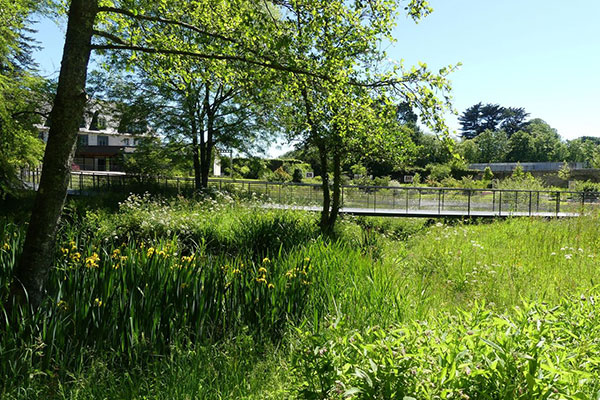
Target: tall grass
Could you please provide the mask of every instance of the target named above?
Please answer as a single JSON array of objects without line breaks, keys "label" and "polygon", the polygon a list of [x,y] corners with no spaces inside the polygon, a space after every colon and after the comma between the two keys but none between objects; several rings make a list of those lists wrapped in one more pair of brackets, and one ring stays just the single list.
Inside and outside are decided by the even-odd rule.
[{"label": "tall grass", "polygon": [[[0,336],[0,398],[345,398],[389,398],[407,396],[429,398],[575,398],[595,393],[598,352],[596,343],[594,289],[599,278],[596,263],[600,248],[598,217],[556,221],[516,219],[488,224],[435,224],[422,220],[345,218],[338,228],[337,240],[320,237],[315,215],[303,211],[266,210],[255,204],[240,204],[234,199],[219,195],[199,200],[161,200],[147,196],[131,196],[114,211],[70,206],[60,231],[45,304],[34,313],[17,307],[8,316],[3,305],[0,314],[7,326]],[[0,302],[6,305],[12,270],[22,248],[24,227],[3,221],[0,225]]]},{"label": "tall grass", "polygon": [[416,312],[415,317],[423,317],[423,313],[455,309],[459,307],[468,309],[477,302],[484,301],[491,307],[501,311],[518,304],[522,301],[558,302],[562,297],[585,291],[600,284],[600,270],[598,266],[600,258],[600,220],[597,215],[579,218],[561,220],[517,219],[477,225],[438,225],[406,242],[389,242],[385,251],[387,259],[393,262],[397,271],[405,281],[403,289]]}]

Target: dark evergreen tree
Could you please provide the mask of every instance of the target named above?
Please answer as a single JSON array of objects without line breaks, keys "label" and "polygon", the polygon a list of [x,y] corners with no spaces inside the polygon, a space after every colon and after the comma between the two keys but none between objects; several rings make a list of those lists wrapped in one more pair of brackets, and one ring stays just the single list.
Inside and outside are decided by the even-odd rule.
[{"label": "dark evergreen tree", "polygon": [[478,135],[486,129],[481,126],[481,113],[482,103],[480,102],[466,109],[463,113],[458,119],[462,126],[460,130],[461,130],[461,136],[466,139],[473,139]]},{"label": "dark evergreen tree", "polygon": [[501,128],[505,131],[509,138],[515,133],[525,128],[527,124],[526,119],[530,114],[526,112],[524,108],[509,107],[504,109],[503,122],[502,120]]},{"label": "dark evergreen tree", "polygon": [[489,130],[496,131],[504,119],[505,112],[505,108],[499,105],[495,104],[485,104],[481,109],[481,120],[480,125],[483,129],[481,132],[485,130]]}]

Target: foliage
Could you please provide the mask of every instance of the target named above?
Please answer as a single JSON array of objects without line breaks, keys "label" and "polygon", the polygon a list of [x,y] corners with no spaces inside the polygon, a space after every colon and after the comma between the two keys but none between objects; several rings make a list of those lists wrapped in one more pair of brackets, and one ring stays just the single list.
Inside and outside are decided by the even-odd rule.
[{"label": "foliage", "polygon": [[427,168],[430,172],[429,175],[429,179],[436,181],[441,181],[451,175],[451,167],[447,164],[434,164],[432,165],[428,165]]},{"label": "foliage", "polygon": [[[595,321],[598,317],[595,306],[595,291],[588,296],[566,299],[559,305],[524,304],[511,311],[509,315],[494,313],[487,309],[485,304],[477,304],[467,312],[442,315],[424,322],[398,324],[384,328],[377,326],[359,330],[346,329],[342,315],[324,332],[314,335],[307,332],[299,332],[303,347],[293,361],[298,395],[303,398],[364,399],[387,398],[449,398],[453,399],[476,398],[552,398],[556,396],[567,399],[589,398],[595,396],[600,386],[594,361],[600,357],[600,348],[595,339],[598,333]],[[569,349],[578,348],[578,357],[574,360]]]},{"label": "foliage", "polygon": [[43,4],[35,4],[28,0],[9,1],[1,0],[0,5],[0,166],[0,198],[13,194],[23,186],[18,177],[19,170],[23,168],[34,168],[39,165],[43,152],[43,145],[33,124],[40,122],[39,114],[44,98],[45,81],[34,74],[34,65],[30,55],[33,50],[32,39],[27,36],[31,31],[26,27],[29,14]]},{"label": "foliage", "polygon": [[505,132],[501,130],[491,131],[493,130],[486,130],[479,134],[475,140],[479,148],[479,162],[489,162],[493,163],[497,162],[501,162],[505,160],[509,147],[509,141]]},{"label": "foliage", "polygon": [[135,152],[122,154],[124,161],[124,168],[127,173],[139,175],[147,177],[155,177],[163,175],[170,169],[171,163],[170,155],[162,144],[159,138],[155,137],[144,137],[137,140],[139,141]]},{"label": "foliage", "polygon": [[515,133],[510,139],[510,150],[507,156],[508,160],[512,161],[531,162],[529,161],[542,162],[558,162],[566,159],[567,153],[567,149],[556,130],[552,128],[542,120],[538,119],[534,119],[528,123],[527,128]]},{"label": "foliage", "polygon": [[[586,396],[598,384],[592,361],[597,355],[594,306],[599,226],[596,216],[565,220],[510,219],[489,224],[435,223],[422,219],[344,218],[337,231],[339,242],[323,240],[310,213],[247,207],[222,194],[190,200],[164,200],[134,196],[125,201],[116,212],[70,206],[59,235],[47,300],[36,315],[25,314],[0,341],[3,398],[78,398],[86,396],[169,398],[203,397],[284,398],[319,392],[335,399],[351,388],[355,398],[375,398],[400,393],[417,398],[466,394],[476,399],[506,389],[508,397],[537,395],[539,388],[556,389],[565,399],[580,391]],[[12,267],[17,260],[24,233],[22,225],[0,224],[0,292],[5,300]],[[532,380],[526,377],[536,353],[538,362]],[[579,357],[566,357],[576,351]]]},{"label": "foliage", "polygon": [[571,175],[571,168],[570,170],[569,165],[565,160],[558,172],[558,177],[563,180],[568,181]]},{"label": "foliage", "polygon": [[304,177],[304,174],[302,169],[300,168],[294,168],[292,176],[292,182],[299,183],[301,183]]},{"label": "foliage", "polygon": [[484,170],[482,179],[486,181],[490,181],[492,180],[494,176],[492,171],[490,167],[488,165]]},{"label": "foliage", "polygon": [[281,165],[280,167],[273,172],[273,175],[276,181],[281,182],[288,182],[292,180],[292,176],[288,173],[285,170]]},{"label": "foliage", "polygon": [[419,185],[421,182],[421,178],[422,180],[421,174],[417,172],[413,175],[413,179],[412,184],[415,185]]},{"label": "foliage", "polygon": [[461,133],[464,138],[468,139],[472,139],[478,136],[483,132],[487,130],[493,131],[502,130],[510,137],[516,132],[525,128],[527,125],[526,118],[530,115],[522,108],[511,107],[507,108],[494,104],[487,104],[483,105],[481,102],[466,109],[459,118],[461,125]]}]

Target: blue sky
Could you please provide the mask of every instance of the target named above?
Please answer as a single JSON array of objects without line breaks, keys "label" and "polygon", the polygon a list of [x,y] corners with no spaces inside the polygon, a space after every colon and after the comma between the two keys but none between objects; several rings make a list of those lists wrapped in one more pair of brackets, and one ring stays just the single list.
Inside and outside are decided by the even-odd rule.
[{"label": "blue sky", "polygon": [[[435,12],[416,25],[408,18],[400,17],[394,33],[397,42],[387,49],[389,57],[396,60],[403,59],[408,67],[422,60],[434,69],[461,61],[462,67],[452,74],[454,106],[460,112],[478,102],[495,103],[505,106],[524,107],[531,115],[545,120],[567,139],[585,135],[600,136],[599,102],[600,84],[600,0],[572,0],[567,2],[556,0],[429,0]],[[40,30],[36,36],[44,48],[35,55],[43,73],[48,76],[59,71],[65,27],[57,27],[53,21],[41,21],[36,27]],[[448,124],[453,129],[460,127],[455,117],[448,114]]]},{"label": "blue sky", "polygon": [[[429,0],[435,11],[417,25],[407,18],[400,18],[394,36],[398,41],[387,51],[391,59],[404,59],[407,66],[422,60],[435,69],[447,64],[462,62],[460,70],[452,74],[454,105],[459,112],[480,101],[525,108],[531,115],[545,120],[567,139],[585,135],[600,136],[599,108],[600,80],[600,0],[575,0],[569,1],[547,0]],[[450,127],[459,128],[456,118],[448,117]]]}]

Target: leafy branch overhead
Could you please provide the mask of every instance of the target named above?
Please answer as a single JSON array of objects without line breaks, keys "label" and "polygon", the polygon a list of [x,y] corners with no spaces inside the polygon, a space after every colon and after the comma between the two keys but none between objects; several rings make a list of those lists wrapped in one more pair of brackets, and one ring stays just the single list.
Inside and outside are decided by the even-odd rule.
[{"label": "leafy branch overhead", "polygon": [[[450,106],[448,74],[457,67],[450,66],[434,73],[424,64],[408,69],[401,64],[395,64],[383,71],[379,71],[380,65],[387,60],[387,54],[378,50],[382,40],[393,41],[391,34],[398,6],[403,6],[407,14],[417,22],[432,11],[427,1],[396,2],[392,1],[302,1],[296,2],[278,1],[266,2],[228,1],[211,2],[199,1],[191,2],[178,0],[153,2],[145,1],[114,2],[106,0],[100,4],[92,48],[97,51],[128,52],[130,65],[135,65],[144,53],[179,58],[195,59],[202,63],[210,63],[210,69],[226,81],[238,70],[243,69],[249,74],[265,75],[293,88],[293,76],[300,75],[310,79],[334,82],[336,86],[349,85],[388,91],[390,95],[414,105],[421,115],[422,121],[436,131],[447,132],[442,115]],[[274,79],[273,72],[278,73]]]}]

